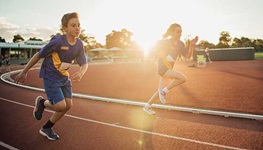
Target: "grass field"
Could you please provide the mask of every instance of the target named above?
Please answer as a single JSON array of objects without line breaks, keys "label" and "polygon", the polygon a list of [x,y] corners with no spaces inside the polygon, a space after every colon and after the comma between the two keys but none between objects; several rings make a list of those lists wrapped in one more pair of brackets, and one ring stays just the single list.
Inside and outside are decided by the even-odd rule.
[{"label": "grass field", "polygon": [[263,59],[263,53],[255,53],[255,59]]}]

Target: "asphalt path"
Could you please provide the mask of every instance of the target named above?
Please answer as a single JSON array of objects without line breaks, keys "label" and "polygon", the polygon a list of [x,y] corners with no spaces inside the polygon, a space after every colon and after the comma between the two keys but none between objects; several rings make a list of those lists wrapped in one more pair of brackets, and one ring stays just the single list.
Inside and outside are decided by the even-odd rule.
[{"label": "asphalt path", "polygon": [[[0,99],[0,149],[7,149],[118,149],[163,149],[198,149],[202,150],[209,149],[263,149],[263,125],[262,121],[249,119],[229,118],[224,117],[156,109],[156,115],[150,116],[143,112],[142,107],[97,101],[86,99],[74,98],[74,105],[70,111],[54,126],[54,130],[60,135],[60,139],[56,141],[50,141],[38,133],[39,129],[49,118],[53,113],[46,110],[41,121],[36,121],[32,115],[35,97],[41,95],[45,97],[45,93],[22,88],[7,84],[1,81],[0,86],[1,90]],[[262,66],[263,62],[258,60],[251,61],[215,62],[204,68],[187,67],[188,63],[178,63],[175,69],[184,73],[188,77],[188,81],[184,84],[169,92],[167,98],[168,105],[182,106],[239,112],[243,112],[255,114],[263,114],[262,96],[263,80],[262,76],[263,72]],[[99,96],[133,100],[135,101],[146,102],[157,88],[159,78],[156,73],[156,65],[150,61],[146,63],[121,63],[94,65],[90,65],[88,71],[80,83],[73,83],[73,91],[77,93],[82,93]],[[26,85],[42,88],[42,80],[38,78],[38,70],[33,70],[29,72]],[[72,67],[70,70],[71,74],[76,71],[78,67]],[[11,69],[19,69],[20,67],[14,68]]]}]

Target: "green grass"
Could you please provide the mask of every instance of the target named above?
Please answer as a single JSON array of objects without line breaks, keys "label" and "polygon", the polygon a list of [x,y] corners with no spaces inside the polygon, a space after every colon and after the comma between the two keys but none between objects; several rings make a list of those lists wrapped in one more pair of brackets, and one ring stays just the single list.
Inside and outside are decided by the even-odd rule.
[{"label": "green grass", "polygon": [[256,54],[255,52],[255,59],[263,59],[263,52],[259,53],[258,51]]}]

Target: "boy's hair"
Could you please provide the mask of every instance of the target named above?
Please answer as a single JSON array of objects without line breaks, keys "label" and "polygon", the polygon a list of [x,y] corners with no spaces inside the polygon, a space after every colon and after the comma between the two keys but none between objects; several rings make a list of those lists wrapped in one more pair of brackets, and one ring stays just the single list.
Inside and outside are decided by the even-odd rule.
[{"label": "boy's hair", "polygon": [[61,20],[61,24],[62,28],[61,29],[64,27],[67,27],[69,20],[73,18],[79,18],[79,14],[76,12],[71,12],[73,13],[68,13],[63,16]]}]

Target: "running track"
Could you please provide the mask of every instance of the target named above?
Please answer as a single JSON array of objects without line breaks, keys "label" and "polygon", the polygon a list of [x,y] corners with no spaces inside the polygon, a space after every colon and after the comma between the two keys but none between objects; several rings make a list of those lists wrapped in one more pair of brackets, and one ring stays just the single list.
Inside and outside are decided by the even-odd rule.
[{"label": "running track", "polygon": [[[0,84],[1,89],[0,100],[0,149],[103,149],[132,149],[198,149],[202,150],[209,149],[253,149],[258,150],[263,149],[263,125],[262,121],[246,119],[230,118],[181,112],[177,111],[160,110],[156,109],[157,114],[154,116],[150,116],[144,113],[142,107],[89,100],[86,99],[74,98],[74,106],[60,122],[55,125],[54,130],[60,135],[60,139],[56,141],[49,141],[37,132],[41,127],[52,114],[50,111],[46,111],[42,120],[37,122],[33,117],[32,114],[35,97],[45,93],[21,88],[9,85],[1,81]],[[187,64],[178,64],[178,69],[187,75],[188,81],[177,89],[170,92],[168,98],[168,103],[174,105],[186,106],[258,114],[263,114],[262,104],[263,72],[262,66],[263,61],[253,61],[227,62],[215,62],[204,68],[193,68],[187,67]],[[73,88],[74,92],[100,96],[127,99],[146,102],[157,87],[158,81],[158,77],[155,73],[155,66],[151,63],[133,64],[123,64],[91,65],[86,75],[80,83],[74,83]],[[41,79],[37,78],[38,70],[33,70],[29,72],[27,84],[31,86],[42,87]],[[74,72],[76,68],[74,67],[70,70]]]}]

